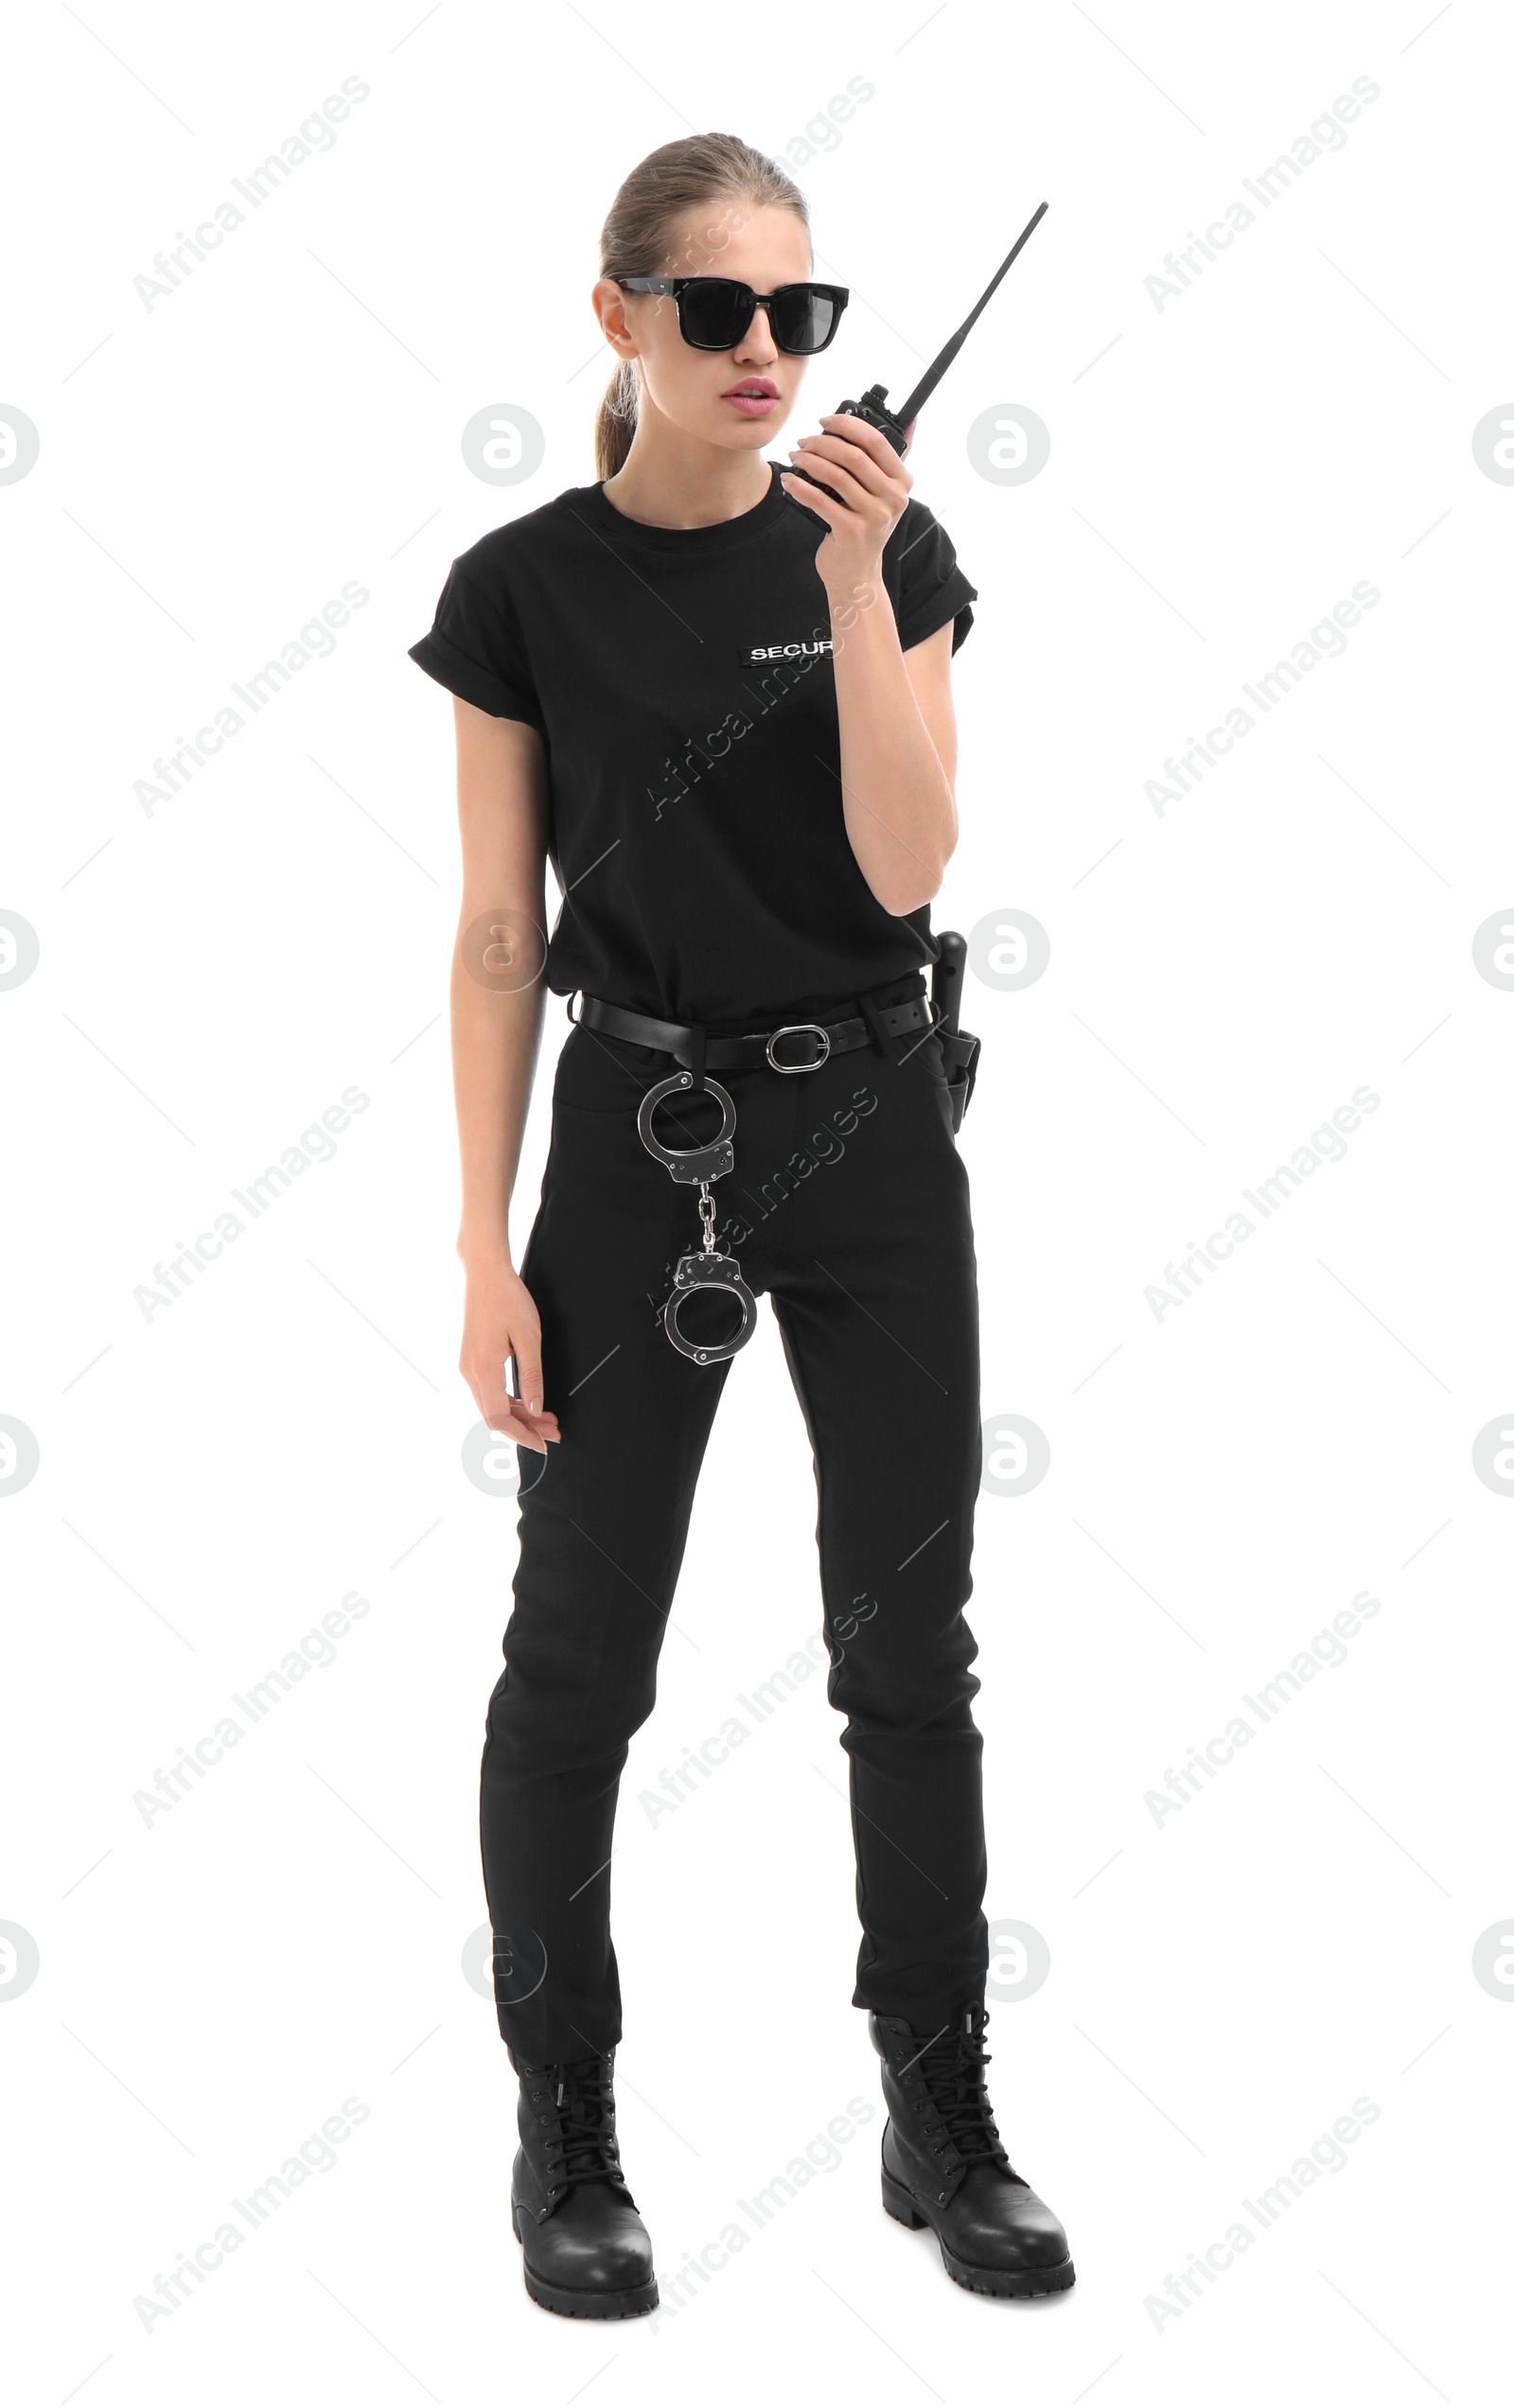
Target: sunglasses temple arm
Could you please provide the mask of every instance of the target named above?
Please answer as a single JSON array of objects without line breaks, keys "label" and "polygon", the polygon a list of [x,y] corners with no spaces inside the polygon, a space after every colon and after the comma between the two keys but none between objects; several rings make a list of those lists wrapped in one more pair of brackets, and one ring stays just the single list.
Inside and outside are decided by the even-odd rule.
[{"label": "sunglasses temple arm", "polygon": [[928,368],[917,386],[901,406],[889,413],[901,427],[907,427],[951,364],[975,323],[1047,210],[1048,203],[1042,202],[968,317]]}]

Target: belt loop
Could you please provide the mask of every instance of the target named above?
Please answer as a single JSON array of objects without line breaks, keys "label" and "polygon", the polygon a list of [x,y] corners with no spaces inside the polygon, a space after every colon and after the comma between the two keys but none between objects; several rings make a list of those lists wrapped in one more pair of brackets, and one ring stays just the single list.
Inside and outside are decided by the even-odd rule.
[{"label": "belt loop", "polygon": [[902,1050],[902,1037],[889,1032],[884,1025],[880,1011],[871,995],[859,993],[857,1000],[873,1039],[879,1049],[889,1062],[897,1063]]},{"label": "belt loop", "polygon": [[690,1065],[692,1072],[692,1092],[703,1092],[705,1084],[705,1061],[706,1032],[702,1024],[689,1024],[690,1046]]}]

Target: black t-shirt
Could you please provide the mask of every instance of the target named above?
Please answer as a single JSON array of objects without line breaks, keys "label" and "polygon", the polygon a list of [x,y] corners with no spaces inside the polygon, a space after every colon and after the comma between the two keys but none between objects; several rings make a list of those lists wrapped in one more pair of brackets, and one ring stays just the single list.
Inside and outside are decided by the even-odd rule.
[{"label": "black t-shirt", "polygon": [[[564,897],[546,955],[546,985],[562,995],[580,990],[660,1017],[734,1027],[785,1013],[794,1018],[915,972],[937,958],[927,905],[898,918],[869,888],[845,833],[829,602],[814,560],[826,528],[786,494],[772,462],[769,491],[755,507],[725,522],[687,529],[658,528],[628,519],[595,484],[576,488],[485,535],[452,563],[431,630],[408,655],[449,690],[490,714],[527,721],[545,738],[550,785],[549,857]],[[944,529],[913,496],[883,552],[884,579],[905,650],[954,619],[954,653],[968,633],[976,596]]]}]

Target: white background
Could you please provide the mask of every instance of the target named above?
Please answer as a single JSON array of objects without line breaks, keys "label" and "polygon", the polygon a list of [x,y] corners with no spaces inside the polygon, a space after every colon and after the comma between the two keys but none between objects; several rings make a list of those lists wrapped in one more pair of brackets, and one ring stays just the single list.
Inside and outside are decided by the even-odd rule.
[{"label": "white background", "polygon": [[[1492,5],[881,7],[767,12],[275,5],[234,13],[88,0],[17,11],[8,40],[8,355],[0,398],[40,430],[37,466],[0,491],[12,835],[0,903],[38,933],[36,973],[3,994],[10,1229],[1,1411],[36,1436],[36,1477],[6,1498],[4,1921],[36,1943],[37,1978],[3,1995],[9,2363],[18,2400],[658,2399],[858,2387],[886,2400],[1372,2398],[1485,2400],[1504,2364],[1508,1990],[1473,1977],[1474,1944],[1508,1914],[1509,1503],[1474,1473],[1473,1439],[1512,1404],[1507,1209],[1510,993],[1475,968],[1473,933],[1512,901],[1505,731],[1510,491],[1473,459],[1472,428],[1511,395],[1506,272],[1508,20]],[[587,298],[614,185],[656,144],[715,127],[789,161],[811,203],[818,258],[856,298],[791,424],[877,378],[900,397],[1043,197],[1051,211],[922,421],[910,466],[982,596],[957,667],[963,835],[935,917],[991,942],[1012,910],[1048,931],[1049,967],[1024,989],[968,980],[983,1068],[965,1131],[981,1269],[985,1415],[1034,1421],[1051,1468],[1028,1494],[982,1496],[975,1568],[995,1917],[1042,1935],[1050,1974],[1029,1997],[997,1960],[991,2085],[1012,2157],[1069,2226],[1077,2288],[1033,2305],[972,2297],[879,2207],[873,2120],[679,2307],[676,2276],[877,2074],[851,1990],[857,1940],[838,1730],[817,1677],[698,1795],[653,1826],[638,1798],[819,1626],[811,1464],[770,1317],[733,1369],[702,1481],[654,1719],[633,1745],[615,1862],[624,2149],[669,2304],[640,2324],[570,2324],[527,2303],[506,2213],[515,2090],[490,2006],[462,1969],[485,1915],[476,1840],[478,1755],[509,1601],[516,1508],[467,1481],[446,996],[458,886],[449,700],[408,661],[452,557],[490,526],[592,477],[591,411],[608,370]],[[132,788],[350,580],[371,597],[321,659],[150,817]],[[350,75],[371,87],[338,136],[150,310],[132,284]],[[1229,756],[1159,817],[1143,788],[1362,580],[1382,600]],[[352,1086],[368,1110],[185,1293],[147,1320],[132,1292]],[[132,1800],[353,1590],[371,1603],[335,1652],[150,1828]],[[1363,1085],[1380,1107],[1189,1299],[1157,1318],[1145,1292]],[[349,2098],[370,2111],[317,2174],[150,2329],[134,2305]],[[1158,310],[1145,283],[1363,76],[1380,96],[1228,250]],[[1202,1792],[1158,1822],[1150,1794],[1364,1590],[1381,1609]],[[1223,2272],[1165,2290],[1362,2099],[1379,2115]],[[532,413],[547,458],[513,490],[469,473],[460,430],[491,403]],[[974,467],[968,428],[1020,406],[1051,430],[1043,473],[1007,487]],[[516,1202],[522,1247],[544,1160],[555,1003]],[[875,90],[804,164],[802,132],[856,75]],[[876,1445],[909,1478],[910,1433],[877,1397]]]}]

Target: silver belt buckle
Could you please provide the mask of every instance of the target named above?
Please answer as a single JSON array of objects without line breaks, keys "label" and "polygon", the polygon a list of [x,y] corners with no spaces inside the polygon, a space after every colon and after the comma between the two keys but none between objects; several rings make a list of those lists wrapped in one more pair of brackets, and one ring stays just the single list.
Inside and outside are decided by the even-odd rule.
[{"label": "silver belt buckle", "polygon": [[[816,1071],[828,1060],[832,1049],[828,1031],[820,1023],[785,1024],[771,1032],[766,1044],[766,1056],[770,1066],[783,1075]],[[783,1034],[813,1032],[823,1041],[825,1050],[812,1061],[788,1063],[778,1061],[773,1054],[773,1046]]]}]

